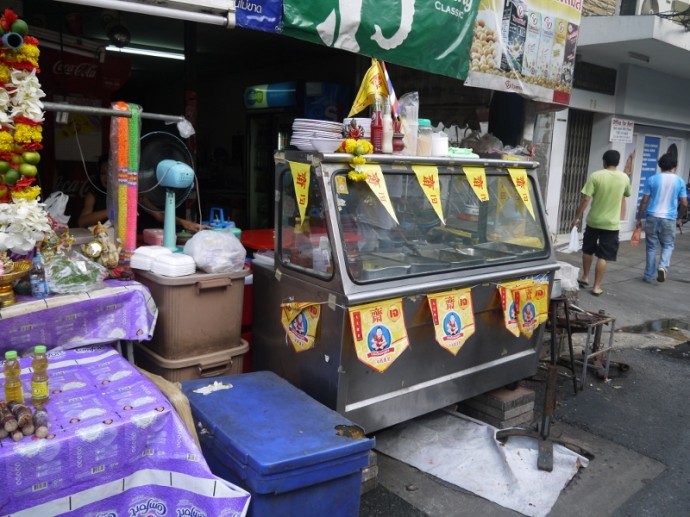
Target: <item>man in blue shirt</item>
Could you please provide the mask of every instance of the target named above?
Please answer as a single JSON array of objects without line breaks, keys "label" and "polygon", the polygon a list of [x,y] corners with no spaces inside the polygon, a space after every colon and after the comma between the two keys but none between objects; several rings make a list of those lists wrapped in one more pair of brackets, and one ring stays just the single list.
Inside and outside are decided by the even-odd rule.
[{"label": "man in blue shirt", "polygon": [[[677,165],[677,158],[668,153],[661,156],[658,161],[658,165],[661,171],[647,180],[643,190],[643,197],[641,201],[637,217],[637,227],[642,227],[642,217],[646,216],[645,230],[646,252],[646,264],[643,278],[645,282],[652,282],[656,270],[657,282],[664,282],[668,273],[675,240],[676,220],[679,206],[688,207],[686,184],[675,173]],[[657,248],[661,245],[660,259],[657,264]]]}]

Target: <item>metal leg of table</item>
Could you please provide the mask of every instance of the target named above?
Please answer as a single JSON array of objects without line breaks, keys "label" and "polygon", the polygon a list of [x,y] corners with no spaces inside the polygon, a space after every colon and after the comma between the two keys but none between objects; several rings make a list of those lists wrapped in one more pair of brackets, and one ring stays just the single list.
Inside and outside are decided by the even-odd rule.
[{"label": "metal leg of table", "polygon": [[[604,378],[608,378],[610,365],[610,354],[613,347],[613,341],[615,329],[615,318],[605,317],[600,320],[587,325],[586,339],[584,348],[583,363],[581,378],[581,385],[584,390],[588,366],[591,359],[601,356],[605,356],[605,364],[603,370],[603,374]],[[600,345],[603,332],[603,326],[609,325],[608,334],[608,344],[605,346]]]},{"label": "metal leg of table", "polygon": [[[552,354],[560,355],[560,344],[558,348],[559,352],[555,352],[555,333],[561,325],[558,322],[558,309],[560,305],[563,308],[565,323],[564,329],[566,334],[570,361],[568,366],[573,383],[574,394],[577,394],[578,388],[578,380],[575,368],[575,363],[572,338],[572,330],[569,311],[570,311],[568,300],[564,295],[560,297],[552,298],[550,302],[550,312],[552,336]],[[562,339],[562,335],[559,337]]]}]

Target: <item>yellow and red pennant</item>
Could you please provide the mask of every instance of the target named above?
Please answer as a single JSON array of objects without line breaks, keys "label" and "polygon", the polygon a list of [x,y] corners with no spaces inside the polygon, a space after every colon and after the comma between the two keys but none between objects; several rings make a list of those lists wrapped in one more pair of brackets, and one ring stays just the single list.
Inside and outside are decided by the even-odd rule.
[{"label": "yellow and red pennant", "polygon": [[371,368],[379,372],[383,372],[405,351],[409,344],[401,298],[387,300],[354,307],[349,309],[351,327],[356,353],[359,360]]}]

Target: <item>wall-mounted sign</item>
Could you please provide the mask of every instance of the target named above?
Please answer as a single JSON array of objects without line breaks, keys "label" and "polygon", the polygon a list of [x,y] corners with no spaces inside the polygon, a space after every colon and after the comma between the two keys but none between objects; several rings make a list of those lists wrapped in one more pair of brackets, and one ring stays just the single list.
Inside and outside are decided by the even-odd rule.
[{"label": "wall-mounted sign", "polygon": [[295,106],[297,102],[296,97],[296,90],[297,86],[296,82],[284,82],[280,83],[266,84],[250,86],[245,89],[244,98],[245,106],[250,109],[285,107]]},{"label": "wall-mounted sign", "polygon": [[613,117],[611,121],[610,134],[609,141],[613,142],[632,143],[633,139],[634,126],[634,122],[631,120],[622,119]]}]

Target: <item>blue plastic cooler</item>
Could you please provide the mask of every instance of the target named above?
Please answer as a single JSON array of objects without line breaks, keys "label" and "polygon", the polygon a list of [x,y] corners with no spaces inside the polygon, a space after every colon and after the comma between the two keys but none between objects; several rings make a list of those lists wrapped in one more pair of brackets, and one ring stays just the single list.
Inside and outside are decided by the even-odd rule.
[{"label": "blue plastic cooler", "polygon": [[182,382],[183,390],[189,399],[195,421],[206,429],[199,436],[205,458],[215,474],[246,489],[251,495],[249,516],[356,517],[359,512],[361,471],[368,463],[368,455],[376,441],[363,436],[356,438],[338,433],[336,428],[355,426],[352,422],[321,404],[273,373],[261,371],[212,379],[234,386],[230,389],[216,391],[207,395],[196,394],[193,390],[210,384],[208,378]]}]

